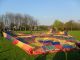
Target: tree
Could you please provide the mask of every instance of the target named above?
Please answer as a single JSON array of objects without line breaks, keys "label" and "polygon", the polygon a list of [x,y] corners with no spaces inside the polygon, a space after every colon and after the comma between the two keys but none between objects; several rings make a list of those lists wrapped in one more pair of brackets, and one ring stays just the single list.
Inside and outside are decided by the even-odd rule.
[{"label": "tree", "polygon": [[53,28],[57,28],[59,30],[63,30],[64,28],[64,23],[59,20],[55,20],[55,21],[52,26]]},{"label": "tree", "polygon": [[7,13],[5,14],[0,16],[0,20],[2,21],[4,25],[4,29],[8,28],[14,30],[27,30],[28,28],[28,31],[30,27],[30,30],[33,30],[36,25],[37,27],[37,23],[36,18],[35,20],[32,16],[19,14],[20,13],[16,14],[11,13]]},{"label": "tree", "polygon": [[64,24],[65,29],[70,30],[77,30],[78,28],[78,23],[72,20],[69,21]]}]

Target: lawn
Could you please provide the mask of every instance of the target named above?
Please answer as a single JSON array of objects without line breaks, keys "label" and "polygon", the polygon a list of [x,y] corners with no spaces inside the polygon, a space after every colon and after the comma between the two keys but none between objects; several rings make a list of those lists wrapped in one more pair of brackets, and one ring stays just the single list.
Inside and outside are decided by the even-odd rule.
[{"label": "lawn", "polygon": [[[41,55],[35,56],[31,56],[26,53],[18,47],[12,44],[11,43],[10,41],[2,37],[0,39],[0,60],[65,60],[65,53],[63,52],[51,54]],[[72,51],[67,53],[68,57],[67,55],[67,60],[80,60],[80,51]],[[80,40],[79,36],[80,36],[80,35],[79,35],[80,31],[73,31],[69,32],[70,34],[79,40]]]},{"label": "lawn", "polygon": [[76,38],[78,40],[80,40],[80,31],[69,31],[69,34]]},{"label": "lawn", "polygon": [[30,34],[41,33],[45,33],[43,32],[45,31],[46,34],[47,32],[49,31],[45,30],[44,31],[15,31],[17,33],[22,32],[26,34]]}]

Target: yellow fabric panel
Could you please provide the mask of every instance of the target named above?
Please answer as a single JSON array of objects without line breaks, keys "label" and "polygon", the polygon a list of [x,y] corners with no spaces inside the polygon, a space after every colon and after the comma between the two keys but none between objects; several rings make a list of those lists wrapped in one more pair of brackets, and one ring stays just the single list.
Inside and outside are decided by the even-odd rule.
[{"label": "yellow fabric panel", "polygon": [[60,34],[64,34],[64,32],[59,32]]},{"label": "yellow fabric panel", "polygon": [[60,40],[58,41],[62,44],[66,44],[68,42],[64,40]]},{"label": "yellow fabric panel", "polygon": [[39,46],[42,46],[42,44],[38,42],[33,45]]},{"label": "yellow fabric panel", "polygon": [[7,35],[4,31],[3,33],[3,36],[6,37],[7,37]]},{"label": "yellow fabric panel", "polygon": [[30,36],[17,36],[20,37],[32,37]]},{"label": "yellow fabric panel", "polygon": [[21,48],[23,47],[24,43],[19,41],[16,45]]},{"label": "yellow fabric panel", "polygon": [[67,42],[67,44],[71,45],[75,45],[75,43],[71,42]]},{"label": "yellow fabric panel", "polygon": [[27,50],[25,51],[30,51],[28,50],[33,49],[33,47],[32,47],[27,44],[23,44],[22,49]]}]

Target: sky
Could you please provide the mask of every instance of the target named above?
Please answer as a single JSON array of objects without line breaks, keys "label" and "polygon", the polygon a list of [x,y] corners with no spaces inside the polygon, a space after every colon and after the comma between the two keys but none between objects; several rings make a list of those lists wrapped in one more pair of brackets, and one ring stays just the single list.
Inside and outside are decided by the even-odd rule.
[{"label": "sky", "polygon": [[39,21],[39,24],[44,25],[49,25],[53,24],[53,22],[57,19],[62,20],[60,21],[65,22],[71,20],[75,20],[79,21],[80,19],[80,0],[0,0],[0,15],[4,14],[8,12],[15,13],[28,14],[32,16]]}]

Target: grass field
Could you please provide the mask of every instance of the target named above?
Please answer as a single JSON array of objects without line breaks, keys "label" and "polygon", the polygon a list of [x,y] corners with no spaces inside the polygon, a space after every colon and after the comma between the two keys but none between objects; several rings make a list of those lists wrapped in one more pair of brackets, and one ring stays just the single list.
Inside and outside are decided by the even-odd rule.
[{"label": "grass field", "polygon": [[[0,60],[65,60],[65,53],[63,52],[51,54],[41,55],[35,56],[31,56],[26,53],[18,47],[12,44],[11,43],[10,41],[5,39],[6,38],[1,37],[0,40]],[[67,60],[80,60],[80,51],[70,51],[72,52],[68,52],[67,55]],[[80,40],[79,36],[80,36],[79,32],[80,34],[80,31],[70,31],[69,34],[70,34],[76,38],[78,40]]]},{"label": "grass field", "polygon": [[80,31],[69,31],[69,34],[76,38],[78,40],[80,40]]}]

